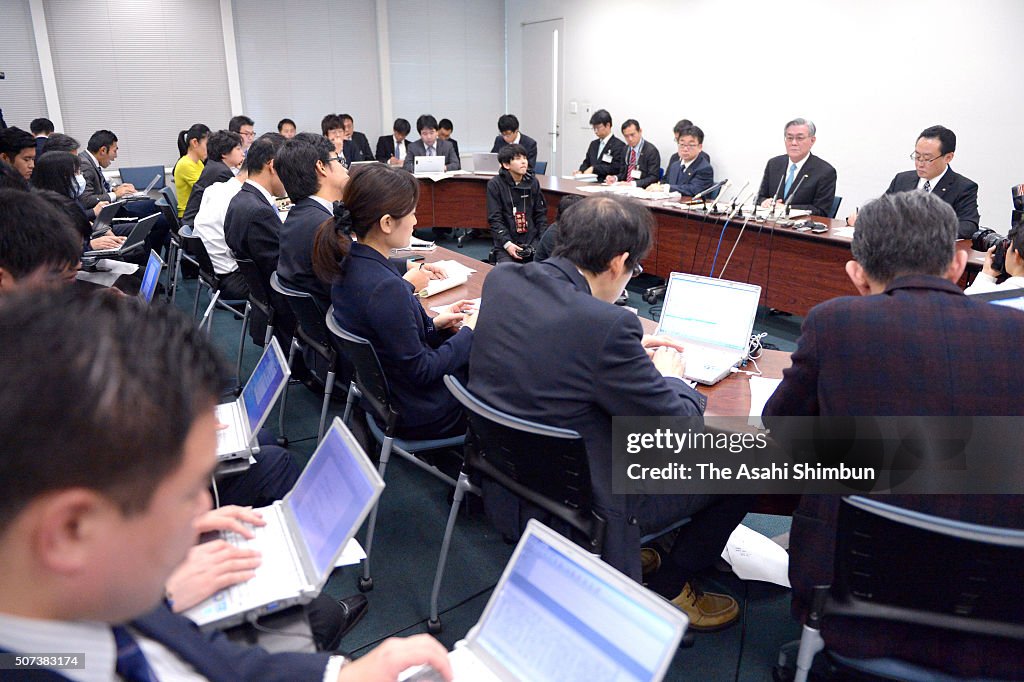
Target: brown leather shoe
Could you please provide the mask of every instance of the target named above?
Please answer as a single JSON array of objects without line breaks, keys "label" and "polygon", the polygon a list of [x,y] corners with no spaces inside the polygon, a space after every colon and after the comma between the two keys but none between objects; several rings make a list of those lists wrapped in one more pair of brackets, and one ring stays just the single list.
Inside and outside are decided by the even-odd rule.
[{"label": "brown leather shoe", "polygon": [[690,583],[686,583],[678,596],[671,602],[685,612],[689,619],[689,629],[701,632],[707,632],[719,630],[731,626],[739,617],[739,607],[737,601],[728,595],[713,593],[706,593],[692,587]]},{"label": "brown leather shoe", "polygon": [[657,572],[661,566],[662,560],[659,553],[653,548],[645,547],[641,549],[641,559],[642,575],[645,577]]}]

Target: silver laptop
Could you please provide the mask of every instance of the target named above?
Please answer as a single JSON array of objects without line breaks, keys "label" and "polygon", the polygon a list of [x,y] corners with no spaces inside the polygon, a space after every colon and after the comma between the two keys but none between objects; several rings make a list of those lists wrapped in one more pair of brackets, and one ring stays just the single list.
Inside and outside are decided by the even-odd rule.
[{"label": "silver laptop", "polygon": [[440,173],[445,172],[445,156],[414,156],[414,173]]},{"label": "silver laptop", "polygon": [[235,402],[219,404],[216,409],[216,417],[220,423],[228,426],[218,431],[218,461],[249,457],[260,429],[266,420],[290,376],[290,369],[276,338],[272,339]]},{"label": "silver laptop", "polygon": [[747,358],[750,339],[761,291],[760,286],[682,273],[671,273],[668,284],[657,333],[672,337],[682,342],[686,348],[685,377],[702,384],[712,385],[729,375],[731,369]]},{"label": "silver laptop", "polygon": [[252,579],[221,591],[184,613],[200,626],[222,628],[297,604],[306,604],[320,593],[344,548],[357,531],[384,488],[384,482],[359,444],[339,418],[335,418],[331,427],[312,456],[293,489],[280,501],[258,510],[267,525],[250,528],[256,536],[250,540],[234,532],[223,532],[222,537],[233,545],[260,551],[261,563]]},{"label": "silver laptop", "polygon": [[159,212],[141,219],[136,223],[124,242],[117,249],[88,250],[82,254],[82,258],[117,258],[122,257],[142,246],[150,231],[160,216]]},{"label": "silver laptop", "polygon": [[151,250],[145,269],[139,295],[146,303],[150,303],[151,301],[161,274],[164,263],[155,250]]},{"label": "silver laptop", "polygon": [[112,202],[103,207],[93,223],[92,237],[94,238],[102,235],[112,228],[113,220],[125,202],[122,200]]},{"label": "silver laptop", "polygon": [[[536,682],[658,681],[664,678],[688,623],[685,613],[536,520],[531,520],[478,622],[449,655],[456,681],[517,680]],[[437,673],[429,668],[419,670],[405,680],[430,680]]]},{"label": "silver laptop", "polygon": [[162,174],[161,173],[157,173],[150,182],[143,190],[127,195],[121,198],[128,200],[133,200],[150,199],[149,192],[153,190],[159,181]]},{"label": "silver laptop", "polygon": [[473,163],[473,171],[475,174],[488,175],[497,175],[501,167],[496,153],[475,153],[472,155]]}]

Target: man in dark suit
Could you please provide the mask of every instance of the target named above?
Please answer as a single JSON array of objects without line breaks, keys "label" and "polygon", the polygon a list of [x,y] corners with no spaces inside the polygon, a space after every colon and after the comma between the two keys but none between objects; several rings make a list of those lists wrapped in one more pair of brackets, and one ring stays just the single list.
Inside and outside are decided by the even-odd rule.
[{"label": "man in dark suit", "polygon": [[343,123],[345,135],[352,143],[352,157],[348,159],[349,163],[365,161],[372,161],[376,158],[370,148],[368,140],[364,134],[354,130],[354,120],[351,115],[342,113],[340,117]]},{"label": "man in dark suit", "polygon": [[793,209],[810,211],[813,215],[829,217],[831,213],[836,189],[837,173],[829,163],[811,154],[811,150],[816,140],[816,128],[813,122],[798,117],[785,125],[786,154],[770,159],[766,166],[757,199],[763,207],[776,203],[788,203]]},{"label": "man in dark suit", "polygon": [[[936,416],[1015,415],[1021,413],[1020,386],[1024,384],[1024,371],[1007,354],[1007,340],[1024,336],[1024,313],[970,299],[955,284],[964,269],[968,253],[955,249],[957,218],[952,209],[932,193],[910,192],[884,195],[862,208],[851,246],[853,257],[845,269],[862,297],[842,297],[817,305],[806,317],[791,366],[762,412],[769,427],[774,416]],[[956,642],[936,631],[876,624],[868,634],[826,619],[825,642],[836,653],[865,658],[895,656],[935,667],[940,661],[962,675],[1003,677],[983,668],[991,661],[1006,661],[1007,651],[992,640],[958,637]],[[836,516],[840,500],[834,496],[814,496],[804,499],[794,519],[790,544],[790,577],[794,591],[794,610],[802,615],[808,608],[812,586],[832,583]],[[908,496],[884,501],[954,518],[1009,527],[1024,527],[1024,504],[1001,496]]]},{"label": "man in dark suit", "polygon": [[194,184],[181,220],[183,225],[192,225],[196,215],[201,207],[203,193],[210,185],[226,181],[234,177],[233,168],[238,168],[244,159],[241,136],[237,133],[226,130],[222,130],[210,134],[207,144],[208,155],[202,172]]},{"label": "man in dark suit", "polygon": [[[395,639],[351,663],[331,654],[268,653],[260,648],[233,645],[221,634],[205,634],[161,603],[165,582],[198,538],[192,522],[211,506],[207,485],[215,463],[217,423],[212,409],[219,397],[223,372],[217,351],[188,317],[168,306],[141,306],[127,297],[77,295],[68,287],[60,291],[9,296],[0,303],[0,373],[23,390],[3,392],[0,413],[0,436],[3,442],[0,529],[0,651],[9,652],[53,651],[56,644],[85,656],[89,672],[98,679],[168,680],[196,674],[207,680],[335,680],[394,679],[406,667],[427,662],[451,678],[445,649],[428,637]],[[106,427],[103,416],[112,413],[133,415],[115,430]],[[130,338],[148,353],[123,353],[123,339]],[[38,680],[67,680],[54,671],[36,671]],[[65,342],[53,345],[55,334]],[[40,459],[40,447],[50,454]]]},{"label": "man in dark suit", "polygon": [[79,198],[85,209],[91,209],[101,201],[113,202],[135,192],[136,188],[128,182],[112,187],[103,172],[118,157],[118,139],[112,131],[101,130],[94,133],[88,141],[86,151],[80,153],[82,173],[86,181],[86,192]]},{"label": "man in dark suit", "polygon": [[714,171],[709,158],[702,150],[704,134],[700,128],[695,126],[683,127],[677,139],[678,152],[666,171],[664,183],[669,186],[669,191],[675,191],[684,196],[693,196],[714,184]]},{"label": "man in dark suit", "polygon": [[409,142],[407,138],[411,129],[410,123],[405,118],[397,118],[393,125],[393,134],[378,137],[375,156],[377,161],[398,166],[403,165],[406,158]]},{"label": "man in dark suit", "polygon": [[[678,121],[673,128],[673,135],[675,143],[678,146],[680,135],[684,129],[695,125],[688,119],[683,118]],[[665,166],[667,175],[667,170],[673,163],[678,162],[679,158],[678,152],[673,152],[670,157],[668,164]],[[706,152],[701,151],[700,156],[705,159],[710,165],[711,161],[710,157]]]},{"label": "man in dark suit", "polygon": [[[484,282],[482,303],[470,357],[469,389],[485,403],[515,416],[579,432],[586,444],[596,509],[608,522],[602,558],[638,581],[641,576],[639,537],[644,533],[690,515],[692,521],[684,526],[662,568],[647,584],[671,599],[684,586],[674,602],[687,612],[695,629],[715,629],[733,622],[739,611],[730,596],[695,593],[689,581],[715,560],[735,526],[743,519],[746,505],[742,498],[675,495],[612,495],[612,417],[616,415],[700,416],[707,400],[683,381],[684,360],[671,340],[644,336],[637,316],[614,304],[651,246],[651,211],[631,199],[601,196],[582,200],[566,211],[559,221],[560,234],[554,257],[539,263],[497,265]],[[503,532],[517,534],[522,510],[499,489],[485,490],[484,502],[489,514]]]},{"label": "man in dark suit", "polygon": [[447,118],[442,118],[438,124],[438,138],[451,143],[454,149],[455,155],[461,160],[458,144],[457,140],[451,137],[453,130],[453,124],[451,120]]},{"label": "man in dark suit", "polygon": [[[889,194],[919,189],[934,194],[953,207],[959,222],[957,234],[959,239],[968,239],[978,230],[980,218],[977,201],[978,185],[972,180],[953,171],[950,165],[956,148],[956,137],[953,131],[939,125],[924,129],[918,138],[911,158],[915,164],[915,170],[898,173],[885,192]],[[847,219],[848,224],[855,225],[857,217],[855,213]]]},{"label": "man in dark suit", "polygon": [[644,188],[659,181],[661,172],[660,161],[660,151],[652,144],[648,144],[644,138],[639,123],[634,119],[627,119],[621,127],[626,144],[626,148],[623,153],[623,170],[616,176],[609,176],[605,178],[606,183],[611,184],[617,181],[622,182],[634,182],[638,188]]},{"label": "man in dark suit", "polygon": [[407,151],[407,157],[404,163],[404,168],[410,172],[414,171],[414,160],[416,156],[441,156],[445,158],[445,171],[459,170],[461,166],[459,158],[455,152],[454,147],[449,141],[438,139],[438,123],[434,116],[426,114],[418,117],[416,124],[420,139],[409,144]]},{"label": "man in dark suit", "polygon": [[15,168],[26,181],[30,180],[34,169],[36,154],[36,143],[31,134],[17,127],[9,127],[0,131],[0,159]]},{"label": "man in dark suit", "polygon": [[596,174],[598,182],[604,182],[608,175],[617,176],[623,169],[623,157],[626,145],[612,134],[612,119],[608,111],[599,108],[591,117],[590,124],[597,139],[591,142],[585,157],[578,170],[573,174]]},{"label": "man in dark suit", "polygon": [[38,118],[30,121],[30,132],[35,137],[36,155],[37,160],[42,153],[42,148],[47,139],[54,131],[53,122],[46,118]]},{"label": "man in dark suit", "polygon": [[499,136],[496,137],[492,146],[491,153],[497,153],[505,146],[511,144],[520,144],[527,152],[528,167],[532,171],[536,163],[538,147],[534,139],[520,132],[518,118],[511,114],[504,114],[498,120]]},{"label": "man in dark suit", "polygon": [[225,240],[236,258],[243,258],[253,260],[269,289],[270,275],[277,270],[281,224],[274,198],[285,194],[284,189],[274,166],[274,156],[285,138],[277,133],[267,133],[259,137],[248,150],[244,166],[249,176],[242,188],[230,202],[224,221]]}]

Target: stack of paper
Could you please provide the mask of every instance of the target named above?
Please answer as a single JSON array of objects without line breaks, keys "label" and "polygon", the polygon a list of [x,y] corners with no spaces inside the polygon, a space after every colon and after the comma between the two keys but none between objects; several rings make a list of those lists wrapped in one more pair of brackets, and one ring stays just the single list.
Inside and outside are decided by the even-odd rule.
[{"label": "stack of paper", "polygon": [[570,175],[562,176],[563,179],[570,180],[575,180],[579,182],[597,182],[597,174],[579,174],[577,175]]},{"label": "stack of paper", "polygon": [[466,283],[470,275],[477,271],[454,260],[444,260],[433,263],[433,265],[442,267],[447,275],[444,279],[432,279],[425,288],[419,292],[419,296],[424,297],[429,297],[448,290]]}]

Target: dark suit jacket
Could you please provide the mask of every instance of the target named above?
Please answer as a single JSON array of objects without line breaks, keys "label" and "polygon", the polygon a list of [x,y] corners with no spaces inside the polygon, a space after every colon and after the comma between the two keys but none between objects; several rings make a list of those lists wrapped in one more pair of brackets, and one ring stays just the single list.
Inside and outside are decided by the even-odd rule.
[{"label": "dark suit jacket", "polygon": [[334,215],[310,196],[295,203],[289,211],[280,231],[279,258],[277,268],[278,276],[286,286],[312,294],[319,300],[323,309],[327,310],[330,305],[330,286],[322,282],[314,273],[312,267],[312,253],[315,234],[322,223]]},{"label": "dark suit jacket", "polygon": [[[664,379],[648,358],[640,342],[644,332],[637,317],[629,311],[594,298],[585,279],[570,261],[556,256],[541,263],[496,265],[484,282],[481,310],[470,360],[469,389],[484,402],[496,408],[525,419],[578,431],[586,443],[597,509],[609,519],[602,558],[629,575],[639,578],[639,526],[629,523],[641,496],[612,495],[612,415],[700,415],[706,399],[679,379]],[[502,528],[501,519],[495,519],[500,529],[518,534],[520,528]]]},{"label": "dark suit jacket", "polygon": [[714,184],[714,170],[707,157],[702,152],[682,172],[678,155],[675,161],[670,164],[666,172],[664,183],[670,185],[670,191],[676,191],[685,196],[692,196],[706,189]]},{"label": "dark suit jacket", "polygon": [[208,159],[199,177],[194,184],[183,214],[180,221],[185,225],[192,225],[195,218],[201,206],[201,200],[206,188],[213,184],[232,179],[234,175],[229,167],[221,161]]},{"label": "dark suit jacket", "polygon": [[457,140],[449,137],[447,141],[451,143],[454,149],[455,155],[459,158],[461,163],[461,158],[460,154]]},{"label": "dark suit jacket", "polygon": [[[773,416],[933,415],[937,416],[1014,415],[1024,412],[1020,391],[1024,374],[1015,363],[992,363],[989,358],[1006,356],[1006,339],[1020,338],[1024,331],[1024,313],[973,300],[954,284],[934,276],[908,276],[895,279],[881,295],[836,298],[816,306],[806,317],[791,368],[785,370],[783,382],[765,405],[764,414],[769,427]],[[892,626],[872,626],[870,633],[844,628],[842,622],[826,621],[825,640],[837,653],[860,657],[893,655],[921,662],[943,661],[966,670],[1004,660],[1010,652],[969,637],[953,643],[948,637]],[[809,604],[812,585],[832,583],[837,501],[835,496],[811,496],[804,499],[794,518],[790,543],[790,578],[793,586],[794,610],[802,614]],[[1024,529],[1024,499],[1014,501],[1012,496],[887,496],[881,500],[949,517]],[[1023,670],[1018,651],[1016,671]]]},{"label": "dark suit jacket", "polygon": [[92,209],[101,201],[110,201],[109,190],[104,187],[101,168],[93,161],[87,151],[81,151],[79,155],[81,162],[81,171],[86,181],[86,190],[80,198],[82,205],[87,209]]},{"label": "dark suit jacket", "polygon": [[253,260],[268,286],[271,274],[276,270],[278,264],[280,231],[282,224],[275,207],[270,204],[259,190],[248,180],[229,203],[224,222],[225,241],[236,257]]},{"label": "dark suit jacket", "polygon": [[36,156],[37,160],[40,155],[41,155],[43,147],[48,138],[46,137],[35,137]]},{"label": "dark suit jacket", "polygon": [[[959,219],[958,238],[969,238],[978,229],[980,218],[977,201],[978,184],[971,180],[955,172],[950,166],[937,185],[931,188],[931,192],[952,206]],[[916,190],[919,178],[916,171],[906,171],[896,175],[887,189],[886,194]]]},{"label": "dark suit jacket", "polygon": [[[395,145],[393,135],[385,135],[379,137],[376,147],[376,152],[375,156],[376,160],[385,163],[392,157],[395,156]],[[406,138],[402,143],[407,153],[410,141]]]},{"label": "dark suit jacket", "polygon": [[[527,152],[528,166],[532,170],[535,166],[538,149],[537,142],[533,139],[524,134],[520,133],[520,140],[519,144],[525,148]],[[491,153],[497,153],[507,144],[500,135],[495,138]]]},{"label": "dark suit jacket", "polygon": [[[461,169],[461,164],[453,146],[450,141],[442,140],[438,138],[435,143],[435,149],[436,155],[441,156],[445,158],[445,170],[448,171]],[[414,172],[414,156],[426,156],[426,148],[421,138],[409,143],[407,150],[407,156],[403,167],[410,172]]]},{"label": "dark suit jacket", "polygon": [[[661,168],[660,152],[654,145],[645,140],[641,148],[636,168],[640,170],[641,176],[636,182],[638,187],[643,188],[659,181]],[[633,179],[625,176],[628,169],[630,149],[626,144],[623,153],[622,169],[618,175],[619,181],[628,181]]]},{"label": "dark suit jacket", "polygon": [[[784,201],[793,195],[790,205],[794,209],[809,210],[815,215],[826,217],[830,215],[835,194],[837,175],[836,171],[830,164],[810,153],[800,172],[795,177],[789,194],[784,197],[784,179],[789,171],[790,160],[788,156],[783,155],[770,159],[766,166],[758,195],[758,202],[774,196],[781,179],[783,187],[778,198]],[[807,176],[797,190],[797,185],[805,174]]]},{"label": "dark suit jacket", "polygon": [[407,282],[392,263],[372,248],[355,242],[347,259],[343,276],[330,290],[335,316],[342,328],[369,340],[375,349],[390,387],[393,405],[401,415],[400,426],[408,430],[447,421],[462,408],[443,384],[444,374],[464,372],[473,338],[473,331],[467,327],[452,335],[436,329]]},{"label": "dark suit jacket", "polygon": [[[601,140],[596,139],[591,142],[584,160],[579,167],[580,172],[592,167],[600,182],[608,175],[618,176],[624,169],[624,155],[627,145],[621,140],[612,134],[605,146],[604,152],[599,159],[598,152]],[[611,161],[603,161],[602,158],[610,154]]]},{"label": "dark suit jacket", "polygon": [[364,134],[358,131],[354,131],[351,139],[354,149],[353,155],[359,157],[350,159],[350,162],[357,161],[371,161],[375,159],[373,152],[370,147],[368,140]]}]

